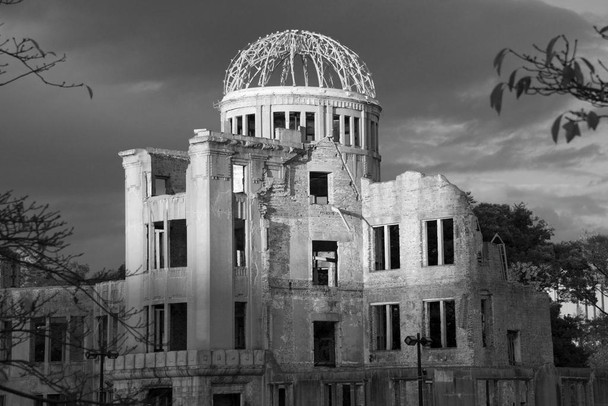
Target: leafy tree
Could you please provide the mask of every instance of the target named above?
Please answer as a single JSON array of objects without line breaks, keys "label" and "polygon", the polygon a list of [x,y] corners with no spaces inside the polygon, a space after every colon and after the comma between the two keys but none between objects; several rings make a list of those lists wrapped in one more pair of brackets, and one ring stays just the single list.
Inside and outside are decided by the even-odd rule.
[{"label": "leafy tree", "polygon": [[551,255],[551,246],[550,241],[554,230],[543,220],[534,215],[532,211],[528,209],[524,203],[519,203],[512,206],[504,204],[480,203],[473,206],[473,211],[479,221],[484,241],[490,241],[497,232],[505,244],[507,252],[507,257],[510,263],[520,262],[538,264],[545,262]]},{"label": "leafy tree", "polygon": [[586,334],[585,329],[585,323],[583,319],[579,317],[570,317],[572,316],[559,317],[561,305],[558,303],[552,303],[550,309],[554,362],[555,366],[560,367],[587,367],[590,355],[589,350],[581,344]]},{"label": "leafy tree", "polygon": [[[34,76],[42,82],[47,85],[63,88],[69,88],[84,87],[91,98],[93,94],[92,89],[87,85],[83,83],[70,83],[53,81],[46,76],[47,72],[56,66],[66,61],[66,54],[58,55],[54,52],[45,50],[34,38],[17,38],[0,34],[0,86],[4,86],[26,77],[30,76]],[[0,0],[0,6],[7,6],[16,5],[24,0]]]},{"label": "leafy tree", "polygon": [[[500,51],[494,59],[494,67],[500,77],[505,57],[512,56],[522,65],[509,73],[507,81],[498,83],[490,94],[490,106],[500,114],[504,91],[515,93],[517,99],[523,95],[569,95],[598,109],[608,107],[608,68],[602,60],[592,61],[580,54],[577,41],[571,42],[565,35],[558,35],[550,40],[544,48],[534,45],[534,53],[523,53],[507,48]],[[564,130],[565,139],[568,143],[575,137],[581,135],[580,123],[585,123],[588,129],[595,130],[602,119],[607,119],[608,115],[600,110],[581,109],[568,111],[559,115],[552,124],[551,133],[553,140],[557,142],[560,129]],[[594,27],[597,34],[604,40],[608,40],[608,26],[602,28]]]}]

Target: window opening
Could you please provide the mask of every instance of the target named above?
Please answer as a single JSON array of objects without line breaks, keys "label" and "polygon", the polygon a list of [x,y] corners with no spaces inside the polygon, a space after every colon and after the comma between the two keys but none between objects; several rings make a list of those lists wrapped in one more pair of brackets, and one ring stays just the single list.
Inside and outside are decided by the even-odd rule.
[{"label": "window opening", "polygon": [[432,341],[431,348],[441,348],[456,347],[456,331],[455,304],[455,300],[442,300],[438,301],[432,301],[426,302],[427,312],[427,332]]},{"label": "window opening", "polygon": [[278,405],[276,406],[286,406],[286,389],[283,387],[279,387],[278,390]]},{"label": "window opening", "polygon": [[358,117],[354,117],[353,131],[354,135],[354,145],[355,147],[359,147],[361,146],[360,133],[360,118]]},{"label": "window opening", "polygon": [[236,119],[236,134],[240,135],[244,135],[243,132],[243,117],[241,116],[237,116]]},{"label": "window opening", "polygon": [[336,142],[340,142],[340,115],[334,114],[332,124],[333,122],[333,140]]},{"label": "window opening", "polygon": [[50,342],[49,346],[50,350],[50,355],[49,362],[62,362],[64,361],[67,330],[67,321],[65,317],[50,317],[50,329],[49,338]]},{"label": "window opening", "polygon": [[453,219],[445,219],[425,221],[426,228],[427,250],[427,265],[430,266],[453,264],[454,262],[454,228]]},{"label": "window opening", "polygon": [[317,321],[313,322],[314,336],[314,366],[324,366],[335,367],[335,322]]},{"label": "window opening", "polygon": [[305,113],[305,123],[306,127],[305,134],[305,142],[311,142],[315,140],[315,113],[310,112],[306,112],[308,113]]},{"label": "window opening", "polygon": [[246,114],[247,126],[247,135],[251,137],[255,137],[255,114],[248,114],[247,116]]},{"label": "window opening", "polygon": [[337,241],[312,241],[313,267],[313,285],[330,286],[337,286],[337,265],[338,261],[337,250]]},{"label": "window opening", "polygon": [[161,269],[165,267],[164,248],[165,243],[164,240],[164,221],[153,222],[154,226],[154,248],[153,246],[154,254],[154,269]]},{"label": "window opening", "polygon": [[289,115],[289,129],[291,129],[298,130],[300,125],[300,119],[301,113],[299,112],[290,112]]},{"label": "window opening", "polygon": [[241,395],[238,393],[229,393],[225,394],[213,394],[213,406],[241,406]]},{"label": "window opening", "polygon": [[385,226],[373,227],[374,241],[374,270],[396,269],[400,269],[400,257],[399,234],[399,225],[389,225]]},{"label": "window opening", "polygon": [[311,203],[316,204],[328,204],[328,173],[320,172],[310,172],[310,199]]},{"label": "window opening", "polygon": [[154,176],[154,191],[153,196],[158,196],[168,194],[168,182],[169,178],[164,176]]},{"label": "window opening", "polygon": [[45,362],[45,353],[46,331],[46,322],[45,318],[33,318],[31,321],[31,332],[32,336],[30,340],[32,345],[33,359],[34,362]]},{"label": "window opening", "polygon": [[154,352],[164,351],[165,334],[164,319],[164,303],[159,305],[153,305],[154,321],[154,327],[153,342]]},{"label": "window opening", "polygon": [[76,362],[83,360],[84,340],[84,316],[72,316],[69,321],[69,325],[70,361]]},{"label": "window opening", "polygon": [[108,345],[108,315],[97,316],[97,341],[98,349],[102,350],[106,350]]},{"label": "window opening", "polygon": [[187,330],[188,326],[187,313],[187,303],[173,303],[169,305],[170,309],[170,340],[169,351],[179,351],[187,349]]},{"label": "window opening", "polygon": [[521,363],[520,335],[520,332],[517,330],[507,330],[508,352],[508,357],[509,365],[517,365]]},{"label": "window opening", "polygon": [[372,305],[373,314],[372,315],[373,324],[372,328],[375,335],[375,350],[396,350],[401,348],[400,329],[400,313],[398,304],[384,304],[382,305]]},{"label": "window opening", "polygon": [[240,267],[246,266],[246,252],[245,250],[246,246],[245,219],[235,219],[233,220],[234,230],[235,262],[235,266]]},{"label": "window opening", "polygon": [[169,247],[170,267],[174,268],[177,267],[187,267],[187,228],[185,219],[169,220]]},{"label": "window opening", "polygon": [[232,164],[233,178],[233,193],[245,193],[245,167],[246,166],[242,165]]},{"label": "window opening", "polygon": [[145,400],[144,401],[145,406],[172,406],[173,403],[172,398],[172,387],[164,387],[162,388],[153,388],[149,390]]},{"label": "window opening", "polygon": [[286,127],[285,112],[274,112],[273,115],[273,129],[274,127],[273,137],[276,138],[276,129],[285,129]]},{"label": "window opening", "polygon": [[351,145],[351,133],[350,116],[346,115],[344,115],[343,117],[342,115],[344,122],[344,145]]},{"label": "window opening", "polygon": [[246,347],[246,302],[235,302],[235,306],[234,310],[235,314],[234,316],[235,322],[235,338],[234,349],[245,349]]}]

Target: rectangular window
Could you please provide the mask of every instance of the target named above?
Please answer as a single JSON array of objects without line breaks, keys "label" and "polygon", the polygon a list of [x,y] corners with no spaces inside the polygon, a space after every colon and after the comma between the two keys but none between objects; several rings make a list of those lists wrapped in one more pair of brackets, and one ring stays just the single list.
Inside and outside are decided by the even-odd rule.
[{"label": "rectangular window", "polygon": [[241,406],[241,397],[240,393],[227,393],[223,394],[213,394],[213,406]]},{"label": "rectangular window", "polygon": [[379,350],[397,350],[401,348],[400,323],[400,313],[398,304],[383,304],[381,305],[372,305],[372,332],[374,335],[374,349]]},{"label": "rectangular window", "polygon": [[328,173],[320,172],[310,172],[310,202],[314,204],[328,204]]},{"label": "rectangular window", "polygon": [[165,267],[165,255],[164,251],[165,243],[165,238],[164,221],[153,222],[154,226],[154,245],[153,247],[154,269],[161,269]]},{"label": "rectangular window", "polygon": [[298,130],[298,129],[300,125],[300,119],[301,113],[299,112],[290,112],[289,115],[289,129]]},{"label": "rectangular window", "polygon": [[344,120],[344,145],[351,145],[351,129],[350,116],[346,115],[342,116]]},{"label": "rectangular window", "polygon": [[233,184],[233,193],[245,193],[245,167],[246,166],[242,165],[232,164]]},{"label": "rectangular window", "polygon": [[333,383],[326,383],[324,386],[324,399],[323,406],[357,406],[365,404],[364,384],[360,382],[337,382]]},{"label": "rectangular window", "polygon": [[235,266],[240,267],[246,266],[246,227],[246,223],[244,219],[239,219],[235,218],[233,221],[234,233],[234,243],[235,255],[234,262]]},{"label": "rectangular window", "polygon": [[0,321],[0,361],[11,361],[12,343],[12,321]]},{"label": "rectangular window", "polygon": [[67,331],[67,321],[65,317],[51,317],[49,327],[50,327],[49,338],[50,343],[49,344],[50,353],[49,362],[61,362],[65,361],[65,350]]},{"label": "rectangular window", "polygon": [[354,117],[353,131],[354,135],[354,145],[355,147],[359,147],[361,146],[360,133],[360,118],[358,117]]},{"label": "rectangular window", "polygon": [[162,388],[154,388],[149,390],[145,399],[144,404],[148,406],[169,406],[173,405],[172,396],[172,387],[164,387]]},{"label": "rectangular window", "polygon": [[46,360],[45,351],[46,335],[46,319],[42,317],[38,318],[33,318],[30,323],[31,335],[30,341],[32,354],[31,358],[35,362],[45,362]]},{"label": "rectangular window", "polygon": [[335,322],[321,321],[313,321],[314,339],[314,366],[324,366],[335,367]]},{"label": "rectangular window", "polygon": [[426,251],[426,265],[430,266],[450,264],[454,264],[454,228],[453,219],[444,219],[425,221],[427,250]]},{"label": "rectangular window", "polygon": [[305,142],[311,142],[315,140],[315,113],[310,112],[306,112],[308,113],[305,113],[305,123],[306,127],[305,138]]},{"label": "rectangular window", "polygon": [[340,142],[340,115],[334,114],[332,123],[333,127],[333,140],[336,142]]},{"label": "rectangular window", "polygon": [[276,129],[285,129],[286,125],[285,112],[274,112],[273,115],[273,138],[277,138],[276,133]]},{"label": "rectangular window", "polygon": [[255,118],[255,114],[248,114],[247,116],[246,114],[247,126],[247,135],[251,137],[255,137],[255,125],[256,127]]},{"label": "rectangular window", "polygon": [[154,322],[153,329],[154,327],[153,342],[154,352],[164,351],[165,334],[164,319],[164,304],[159,305],[154,305],[153,308]]},{"label": "rectangular window", "polygon": [[70,347],[69,351],[70,355],[70,361],[73,362],[83,361],[84,339],[84,316],[71,316],[69,322],[69,339]]},{"label": "rectangular window", "polygon": [[456,323],[455,300],[425,301],[427,314],[426,319],[427,324],[426,329],[427,337],[432,339],[431,348],[445,348],[456,347]]},{"label": "rectangular window", "polygon": [[235,338],[234,349],[246,349],[246,338],[246,302],[235,302],[234,314],[235,326]]},{"label": "rectangular window", "polygon": [[170,311],[170,338],[169,351],[179,351],[187,349],[187,330],[188,326],[187,313],[187,303],[173,303],[169,305]]},{"label": "rectangular window", "polygon": [[517,365],[521,364],[521,359],[520,336],[520,332],[517,330],[507,330],[508,352],[508,359],[509,365]]},{"label": "rectangular window", "polygon": [[168,184],[169,178],[164,176],[154,176],[154,189],[153,196],[158,196],[168,194]]},{"label": "rectangular window", "polygon": [[97,341],[98,349],[102,350],[106,350],[108,347],[108,315],[97,316]]},{"label": "rectangular window", "polygon": [[240,135],[244,135],[243,132],[243,117],[241,116],[237,116],[236,119],[236,134]]},{"label": "rectangular window", "polygon": [[174,268],[177,267],[187,267],[187,228],[185,219],[178,219],[168,221],[169,227],[169,253],[170,267]]},{"label": "rectangular window", "polygon": [[313,285],[330,286],[337,286],[337,267],[338,263],[337,248],[337,241],[312,241]]},{"label": "rectangular window", "polygon": [[385,226],[373,227],[374,241],[374,270],[396,269],[400,269],[400,257],[399,234],[399,225],[389,225]]}]

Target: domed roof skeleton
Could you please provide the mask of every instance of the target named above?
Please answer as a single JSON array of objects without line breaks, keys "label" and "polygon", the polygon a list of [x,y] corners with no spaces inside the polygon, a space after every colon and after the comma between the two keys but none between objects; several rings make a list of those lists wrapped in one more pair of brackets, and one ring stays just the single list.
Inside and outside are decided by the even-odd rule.
[{"label": "domed roof skeleton", "polygon": [[308,31],[296,30],[289,30],[272,34],[260,39],[238,53],[227,70],[224,82],[224,95],[234,91],[249,88],[257,77],[257,86],[263,87],[267,85],[274,71],[282,64],[280,82],[281,86],[285,86],[288,76],[291,76],[292,84],[296,85],[296,76],[295,69],[296,55],[300,56],[304,77],[304,86],[308,86],[309,76],[308,61],[312,62],[316,71],[319,87],[334,87],[332,71],[338,76],[342,90],[353,91],[375,99],[375,88],[368,68],[355,52],[326,36]]}]

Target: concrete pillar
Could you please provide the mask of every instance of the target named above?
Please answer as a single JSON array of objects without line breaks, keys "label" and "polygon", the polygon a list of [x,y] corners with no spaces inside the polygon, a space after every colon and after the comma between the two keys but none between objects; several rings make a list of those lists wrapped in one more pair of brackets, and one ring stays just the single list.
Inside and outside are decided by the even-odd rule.
[{"label": "concrete pillar", "polygon": [[[127,272],[127,279],[125,295],[127,303],[125,308],[140,310],[144,297],[143,289],[144,285],[143,281],[148,275],[146,267],[146,239],[144,223],[144,201],[151,191],[151,158],[145,150],[129,150],[119,153],[123,160],[123,166],[125,174],[125,265]],[[143,312],[138,312],[133,317],[138,319],[128,323],[134,326],[140,326],[140,334],[145,337],[145,316]],[[131,334],[127,336],[127,346],[137,346],[138,350],[145,351],[145,343],[137,342]]]},{"label": "concrete pillar", "polygon": [[191,139],[189,152],[190,160],[187,183],[188,193],[186,202],[188,215],[188,263],[192,273],[192,310],[188,314],[188,324],[193,327],[188,329],[188,349],[228,349],[233,347],[233,226],[231,169],[230,152],[215,144],[206,137],[207,131]]}]

